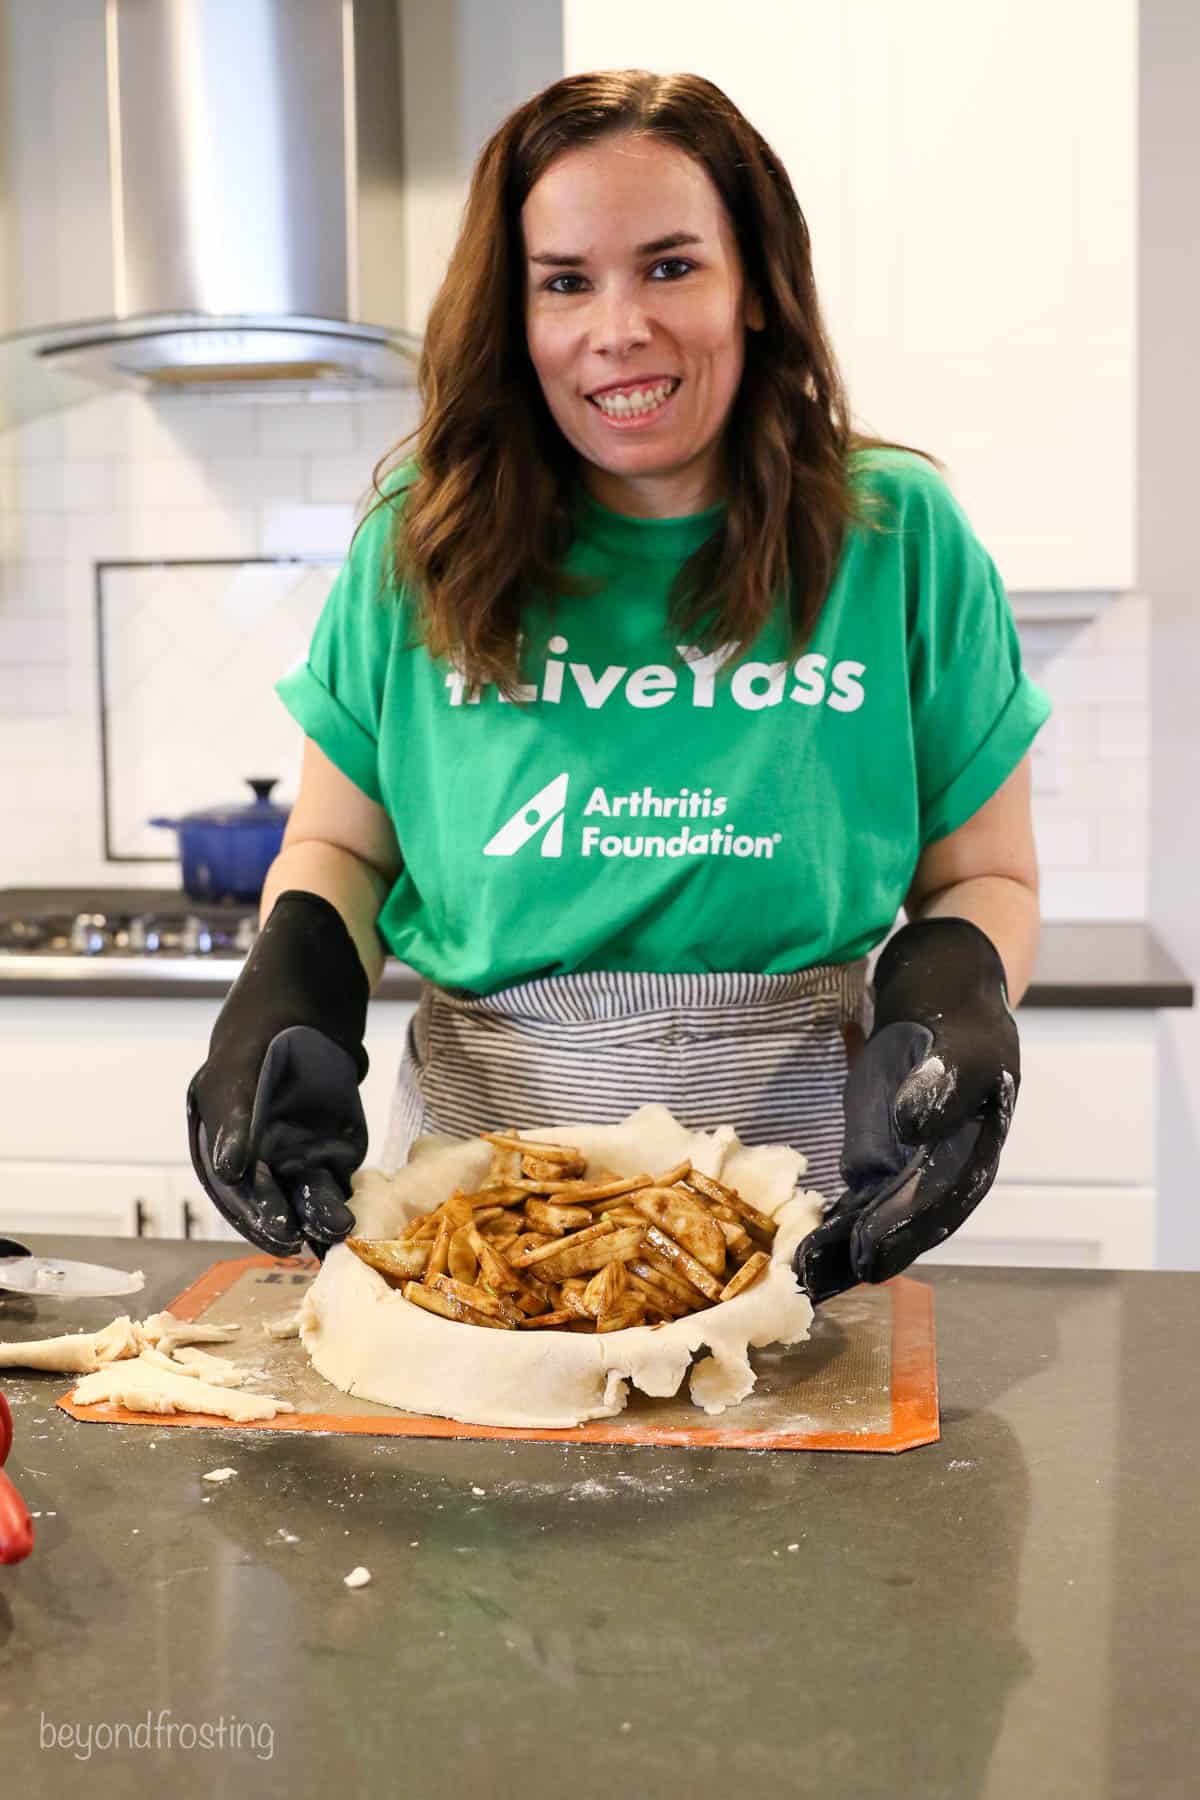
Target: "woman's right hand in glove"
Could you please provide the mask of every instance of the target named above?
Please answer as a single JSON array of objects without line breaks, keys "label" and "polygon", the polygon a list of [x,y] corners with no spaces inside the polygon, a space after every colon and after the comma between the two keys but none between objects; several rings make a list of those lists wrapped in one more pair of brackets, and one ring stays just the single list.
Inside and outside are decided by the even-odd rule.
[{"label": "woman's right hand in glove", "polygon": [[271,1255],[293,1255],[308,1241],[319,1255],[354,1229],[354,1217],[348,1205],[351,1175],[366,1155],[367,1130],[358,1088],[369,1064],[363,1043],[370,983],[349,932],[335,906],[316,894],[292,889],[280,894],[216,1020],[206,1061],[190,1083],[187,1096],[189,1143],[195,1172],[221,1214],[246,1239]]}]

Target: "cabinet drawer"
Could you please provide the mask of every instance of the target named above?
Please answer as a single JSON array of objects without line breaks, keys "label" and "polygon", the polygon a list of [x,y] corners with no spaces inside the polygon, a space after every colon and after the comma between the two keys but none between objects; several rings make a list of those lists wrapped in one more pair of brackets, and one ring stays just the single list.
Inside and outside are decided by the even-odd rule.
[{"label": "cabinet drawer", "polygon": [[168,1197],[164,1211],[160,1235],[194,1241],[229,1241],[242,1244],[247,1255],[258,1254],[256,1248],[229,1225],[207,1194],[190,1164],[171,1166],[164,1171]]},{"label": "cabinet drawer", "polygon": [[1002,1178],[1009,1183],[1107,1184],[1148,1187],[1154,1184],[1155,1074],[1154,1017],[1151,1013],[1107,1011],[1034,1011],[1019,1014],[1023,1084],[1001,1162]]},{"label": "cabinet drawer", "polygon": [[55,1233],[129,1238],[160,1235],[167,1213],[167,1182],[163,1170],[130,1165],[93,1165],[69,1162],[28,1162],[0,1161],[0,1234],[21,1239],[24,1233]]},{"label": "cabinet drawer", "polygon": [[917,1269],[926,1262],[981,1266],[1115,1268],[1150,1269],[1154,1264],[1154,1189],[1148,1186],[1023,1185],[998,1182],[977,1209],[948,1241],[918,1260]]},{"label": "cabinet drawer", "polygon": [[[51,1149],[56,1158],[112,1164],[172,1165],[188,1155],[185,1101],[188,1084],[204,1060],[220,1001],[161,998],[116,999],[53,997],[10,1001],[0,1021],[0,1091],[4,1096],[4,1115],[0,1125],[0,1157],[37,1162]],[[368,1017],[367,1051],[372,1065],[361,1089],[370,1136],[368,1163],[382,1155],[391,1097],[412,1002],[373,1002]]]}]

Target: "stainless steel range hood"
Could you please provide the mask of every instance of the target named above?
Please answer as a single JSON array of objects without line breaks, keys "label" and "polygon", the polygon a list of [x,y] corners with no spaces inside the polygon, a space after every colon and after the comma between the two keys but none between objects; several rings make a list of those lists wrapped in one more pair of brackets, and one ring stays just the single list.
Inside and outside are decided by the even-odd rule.
[{"label": "stainless steel range hood", "polygon": [[405,329],[403,142],[398,0],[0,0],[0,426],[84,396],[99,382],[170,393],[348,391],[414,384],[420,338]]}]

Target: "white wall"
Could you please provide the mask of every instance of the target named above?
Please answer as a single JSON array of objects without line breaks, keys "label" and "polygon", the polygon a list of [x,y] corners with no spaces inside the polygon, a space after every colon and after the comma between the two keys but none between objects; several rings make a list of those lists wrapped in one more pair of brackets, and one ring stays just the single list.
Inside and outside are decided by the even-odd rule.
[{"label": "white wall", "polygon": [[[1195,100],[1200,77],[1200,11],[1168,0],[1141,0],[1140,248],[1139,444],[1140,578],[1151,600],[1151,746],[1153,787],[1150,820],[1149,919],[1200,987],[1200,826],[1196,820],[1200,785],[1200,578],[1195,491],[1197,474],[1196,421],[1200,413],[1200,352],[1197,341],[1200,252],[1193,223],[1200,214],[1200,121]],[[1200,1018],[1194,1010],[1162,1014],[1159,1027],[1158,1088],[1159,1239],[1156,1257],[1158,1267],[1200,1268]]]}]

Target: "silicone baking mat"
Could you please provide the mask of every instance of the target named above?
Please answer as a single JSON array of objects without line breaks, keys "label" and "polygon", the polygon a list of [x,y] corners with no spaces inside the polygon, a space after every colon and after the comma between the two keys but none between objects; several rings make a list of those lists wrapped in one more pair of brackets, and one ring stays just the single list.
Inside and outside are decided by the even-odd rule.
[{"label": "silicone baking mat", "polygon": [[213,1350],[256,1372],[248,1391],[265,1391],[292,1403],[297,1411],[247,1425],[199,1414],[161,1416],[101,1407],[77,1408],[66,1395],[58,1405],[79,1421],[245,1430],[314,1431],[326,1433],[788,1450],[898,1451],[937,1441],[939,1426],[932,1289],[904,1276],[879,1286],[862,1286],[819,1306],[806,1343],[750,1352],[758,1383],[749,1398],[714,1418],[692,1404],[684,1387],[675,1399],[652,1399],[633,1390],[623,1413],[567,1430],[492,1427],[414,1415],[344,1394],[315,1372],[298,1340],[271,1341],[261,1330],[261,1322],[296,1308],[318,1268],[314,1262],[253,1256],[215,1264],[168,1307],[180,1319],[242,1325],[234,1340]]}]

